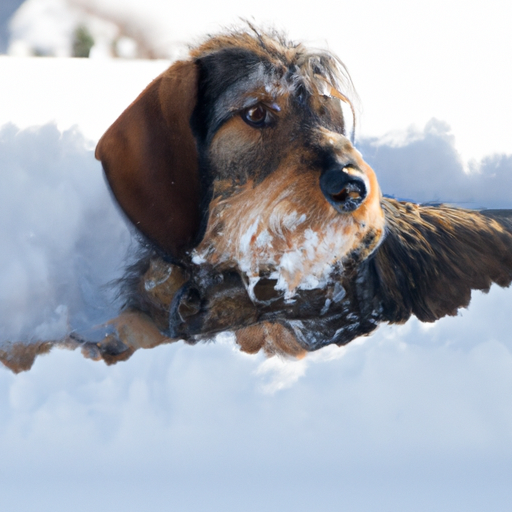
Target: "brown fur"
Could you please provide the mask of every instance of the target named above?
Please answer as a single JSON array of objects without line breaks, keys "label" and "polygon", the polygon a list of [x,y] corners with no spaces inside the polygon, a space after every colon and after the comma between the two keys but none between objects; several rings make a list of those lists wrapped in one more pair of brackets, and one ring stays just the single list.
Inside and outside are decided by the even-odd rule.
[{"label": "brown fur", "polygon": [[376,255],[376,265],[382,280],[382,286],[386,293],[383,299],[389,311],[389,322],[404,322],[412,313],[423,321],[434,321],[446,315],[456,315],[458,309],[469,305],[472,289],[488,291],[493,282],[505,287],[510,285],[512,278],[512,231],[484,213],[444,206],[433,207],[416,205],[386,199],[383,203],[386,216],[388,237]]},{"label": "brown fur", "polygon": [[[204,261],[219,271],[236,268],[240,261],[249,266],[247,277],[269,274],[283,256],[296,249],[301,255],[302,269],[293,271],[284,270],[284,278],[289,284],[290,291],[294,291],[299,285],[304,276],[310,273],[327,255],[319,250],[310,255],[304,246],[306,233],[318,234],[318,246],[323,246],[331,255],[328,262],[331,266],[359,247],[362,240],[371,232],[375,234],[373,246],[367,248],[366,257],[375,249],[384,231],[384,219],[380,205],[380,193],[375,179],[371,197],[352,216],[341,216],[324,199],[317,185],[318,177],[312,172],[303,171],[285,161],[282,169],[277,170],[259,185],[249,182],[226,198],[219,197],[213,200],[210,206],[209,222],[205,236],[196,251]],[[247,244],[246,254],[241,249],[244,245],[243,239],[256,221],[258,225]],[[271,238],[271,243],[257,243],[263,232]],[[295,221],[303,217],[304,221],[297,225]],[[332,237],[333,232],[339,236]]]},{"label": "brown fur", "polygon": [[96,147],[96,157],[101,161],[112,190],[119,204],[133,224],[153,242],[157,244],[165,251],[178,256],[192,244],[194,235],[200,223],[199,204],[199,178],[197,172],[197,156],[195,144],[189,124],[189,119],[195,104],[196,70],[191,62],[178,62],[151,83],[107,131]]},{"label": "brown fur", "polygon": [[[343,95],[343,101],[350,102],[348,96],[355,96],[355,92],[349,75],[343,63],[332,53],[325,51],[317,51],[313,52],[302,44],[290,41],[276,31],[263,32],[249,24],[250,30],[233,31],[208,38],[205,42],[190,51],[191,59],[198,59],[210,54],[214,54],[229,48],[242,48],[270,62],[276,70],[283,70],[293,64],[300,68],[302,72],[308,76],[308,83],[315,88],[317,93],[321,94],[324,89],[326,80],[329,87],[334,87],[338,94]],[[321,62],[324,74],[320,74],[314,67],[316,62]],[[342,89],[348,94],[341,94]]]},{"label": "brown fur", "polygon": [[49,341],[43,342],[35,342],[27,344],[21,343],[7,343],[0,351],[0,361],[15,374],[29,370],[32,366],[36,357],[50,352],[53,346],[53,342]]}]

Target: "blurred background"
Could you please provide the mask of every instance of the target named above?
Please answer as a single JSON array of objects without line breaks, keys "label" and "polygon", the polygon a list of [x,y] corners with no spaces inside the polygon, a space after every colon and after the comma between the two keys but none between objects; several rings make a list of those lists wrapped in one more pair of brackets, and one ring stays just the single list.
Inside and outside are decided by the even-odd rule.
[{"label": "blurred background", "polygon": [[421,130],[431,118],[447,121],[457,138],[457,148],[465,163],[497,151],[507,154],[510,150],[510,136],[502,128],[512,117],[512,103],[506,100],[512,87],[512,44],[508,22],[511,7],[501,0],[476,1],[469,4],[457,0],[421,2],[401,0],[326,1],[318,4],[299,5],[286,1],[262,0],[256,3],[230,0],[178,2],[163,0],[3,0],[0,7],[0,53],[15,57],[29,56],[86,57],[96,61],[110,58],[133,59],[174,59],[186,54],[188,44],[198,43],[205,35],[240,23],[240,19],[248,19],[260,26],[272,25],[285,32],[294,40],[304,41],[311,46],[328,47],[339,55],[348,67],[360,97],[359,134],[382,137],[385,133],[399,143],[403,142],[403,131],[413,125]]},{"label": "blurred background", "polygon": [[0,9],[0,52],[13,56],[36,56],[102,58],[138,58],[151,59],[172,57],[173,43],[153,31],[150,17],[142,18],[132,10],[123,8],[123,4],[114,2],[97,2],[92,0],[5,0]]}]

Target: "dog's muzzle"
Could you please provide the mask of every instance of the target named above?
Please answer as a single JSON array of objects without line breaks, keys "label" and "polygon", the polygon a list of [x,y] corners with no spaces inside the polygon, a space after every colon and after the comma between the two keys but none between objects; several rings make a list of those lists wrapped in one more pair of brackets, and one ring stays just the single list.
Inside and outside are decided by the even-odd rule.
[{"label": "dog's muzzle", "polygon": [[347,172],[348,167],[331,168],[320,175],[320,187],[324,195],[330,204],[339,212],[351,212],[355,210],[362,204],[368,193],[367,187],[363,179]]}]

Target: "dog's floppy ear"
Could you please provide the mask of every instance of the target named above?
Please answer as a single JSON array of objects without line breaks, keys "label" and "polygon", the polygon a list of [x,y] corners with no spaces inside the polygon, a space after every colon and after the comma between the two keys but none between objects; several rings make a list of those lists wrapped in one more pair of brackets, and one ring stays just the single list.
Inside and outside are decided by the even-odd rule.
[{"label": "dog's floppy ear", "polygon": [[194,61],[179,61],[154,80],[120,116],[100,139],[96,149],[96,158],[101,161],[110,186],[117,201],[133,224],[152,242],[169,255],[178,258],[195,242],[201,223],[201,196],[196,143],[190,127],[190,121],[196,102],[198,74]]}]

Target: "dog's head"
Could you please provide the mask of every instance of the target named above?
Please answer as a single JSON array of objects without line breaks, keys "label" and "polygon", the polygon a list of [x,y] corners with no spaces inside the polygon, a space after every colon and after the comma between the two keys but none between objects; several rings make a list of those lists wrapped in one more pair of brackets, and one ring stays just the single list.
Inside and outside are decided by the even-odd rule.
[{"label": "dog's head", "polygon": [[311,52],[301,45],[289,43],[280,37],[251,30],[214,37],[192,51],[189,60],[177,62],[151,83],[108,130],[98,144],[96,155],[102,162],[113,193],[121,207],[139,231],[170,258],[190,266],[203,265],[219,270],[234,269],[241,273],[252,299],[258,301],[255,286],[262,277],[271,281],[275,289],[290,298],[300,289],[307,290],[322,287],[335,267],[351,254],[367,257],[377,246],[383,234],[384,218],[380,205],[380,190],[374,173],[353,147],[347,134],[342,105],[352,106],[346,97],[351,82],[342,64],[329,52]]}]

